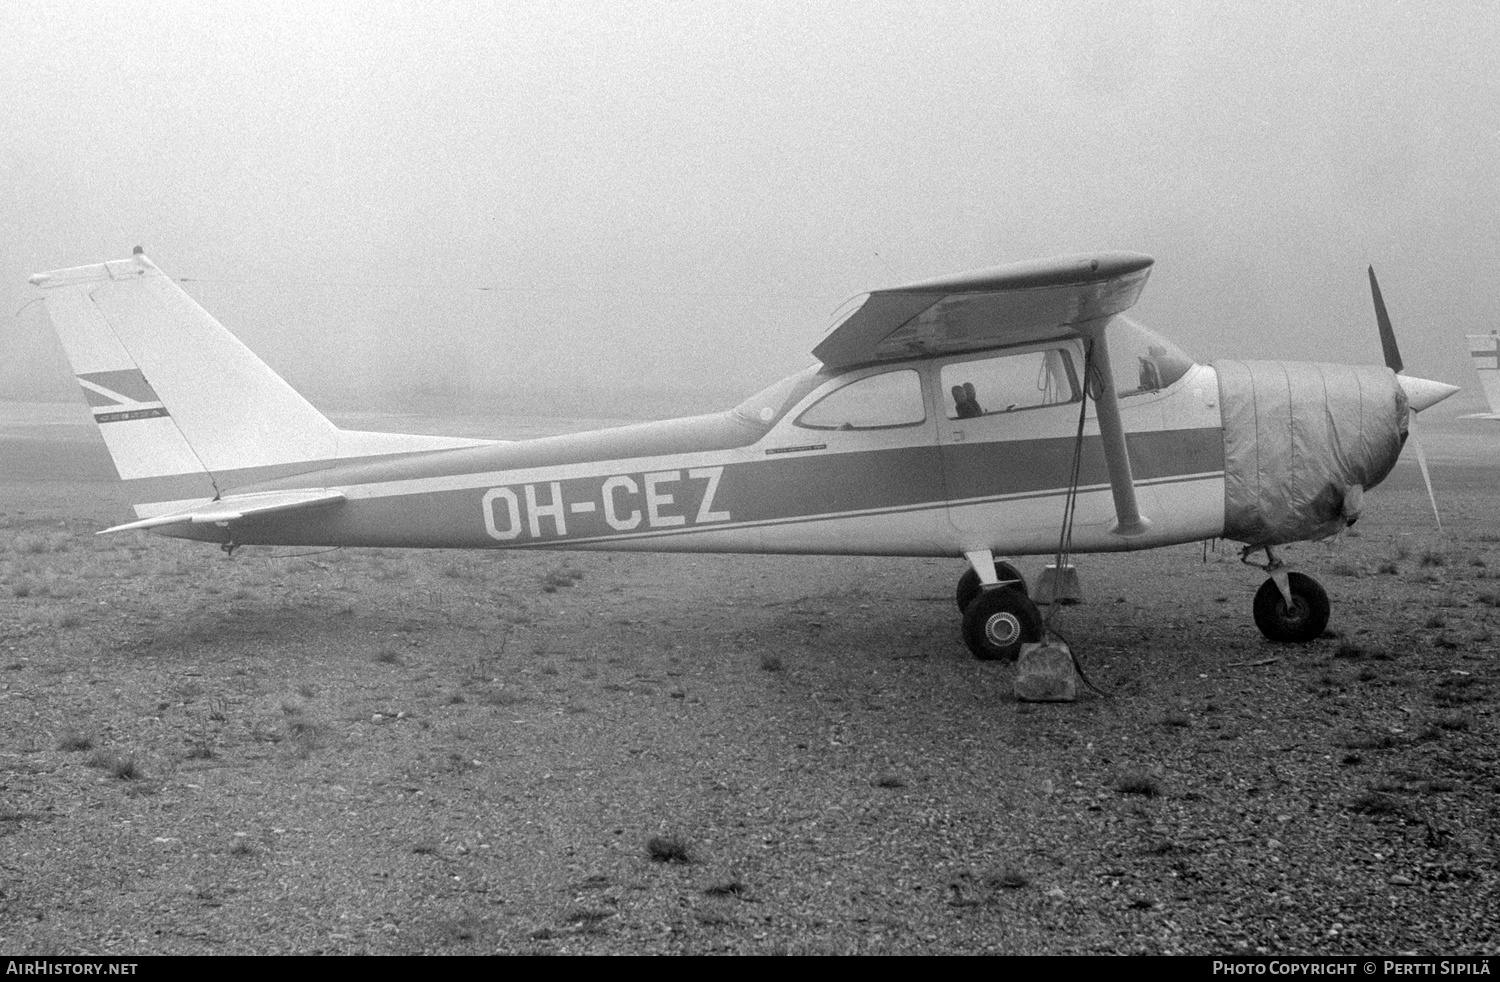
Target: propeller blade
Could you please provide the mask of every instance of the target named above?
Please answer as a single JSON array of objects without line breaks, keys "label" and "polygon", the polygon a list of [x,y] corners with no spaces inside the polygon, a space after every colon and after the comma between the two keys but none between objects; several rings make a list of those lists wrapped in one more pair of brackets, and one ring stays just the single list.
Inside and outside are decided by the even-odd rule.
[{"label": "propeller blade", "polygon": [[1441,522],[1428,466],[1417,431],[1417,416],[1420,411],[1448,397],[1457,391],[1457,387],[1429,380],[1400,376],[1404,367],[1389,316],[1372,266],[1368,266],[1368,271],[1374,307],[1386,365],[1399,376],[1398,380],[1407,396],[1409,406],[1408,425],[1409,440],[1414,449],[1433,511],[1438,533],[1442,533]]},{"label": "propeller blade", "polygon": [[1414,411],[1409,417],[1408,422],[1409,439],[1415,451],[1420,469],[1433,511],[1438,533],[1442,533],[1441,522],[1426,459],[1418,435],[1416,423],[1417,415]]},{"label": "propeller blade", "polygon": [[1368,270],[1377,323],[1382,345],[1385,363],[1393,372],[1400,373],[1403,369],[1403,364],[1386,307],[1372,266]]}]

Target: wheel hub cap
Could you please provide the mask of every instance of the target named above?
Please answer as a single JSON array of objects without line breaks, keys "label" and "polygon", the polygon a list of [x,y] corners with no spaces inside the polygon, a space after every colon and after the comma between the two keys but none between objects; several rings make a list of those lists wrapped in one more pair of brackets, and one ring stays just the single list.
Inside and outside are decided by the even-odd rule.
[{"label": "wheel hub cap", "polygon": [[989,618],[985,626],[985,633],[988,640],[994,645],[1003,647],[1014,643],[1021,635],[1022,628],[1019,620],[1015,615],[1008,613],[1000,613]]},{"label": "wheel hub cap", "polygon": [[1305,601],[1298,597],[1294,597],[1292,605],[1288,607],[1283,604],[1279,612],[1280,621],[1284,624],[1294,627],[1304,623],[1310,615],[1310,609]]}]

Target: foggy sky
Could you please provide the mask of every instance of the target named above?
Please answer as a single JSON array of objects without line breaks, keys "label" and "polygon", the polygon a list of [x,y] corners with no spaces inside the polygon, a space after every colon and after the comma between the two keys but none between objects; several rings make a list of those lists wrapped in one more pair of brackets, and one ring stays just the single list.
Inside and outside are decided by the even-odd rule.
[{"label": "foggy sky", "polygon": [[840,302],[871,287],[1075,250],[1131,249],[1158,262],[1135,316],[1199,358],[1263,357],[1380,362],[1364,266],[1378,270],[1410,372],[1477,388],[1461,337],[1500,326],[1500,12],[1489,3],[1350,2],[748,3],[19,3],[0,14],[0,299],[9,315],[0,334],[0,398],[77,398],[68,367],[25,277],[34,272],[128,256],[135,244],[314,402],[377,408],[413,389],[486,399],[517,393],[570,393],[602,407],[654,387],[709,393],[725,406],[806,363]]}]

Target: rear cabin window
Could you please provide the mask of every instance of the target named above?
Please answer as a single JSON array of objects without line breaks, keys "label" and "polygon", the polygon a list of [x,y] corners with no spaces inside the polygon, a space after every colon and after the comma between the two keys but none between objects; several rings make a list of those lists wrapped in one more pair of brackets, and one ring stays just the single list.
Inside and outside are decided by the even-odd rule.
[{"label": "rear cabin window", "polygon": [[796,425],[810,429],[839,430],[873,429],[916,425],[925,421],[926,415],[919,372],[912,370],[899,370],[864,378],[837,389],[821,399],[797,418]]},{"label": "rear cabin window", "polygon": [[946,364],[939,373],[947,419],[961,419],[1005,413],[1073,402],[1078,399],[1078,382],[1070,352],[1062,347]]}]

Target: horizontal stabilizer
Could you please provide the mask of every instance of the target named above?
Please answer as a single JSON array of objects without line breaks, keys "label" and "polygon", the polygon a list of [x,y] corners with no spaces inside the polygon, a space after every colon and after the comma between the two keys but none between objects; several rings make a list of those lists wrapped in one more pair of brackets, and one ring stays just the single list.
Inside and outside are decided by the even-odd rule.
[{"label": "horizontal stabilizer", "polygon": [[223,526],[239,521],[275,514],[330,506],[347,499],[342,492],[323,489],[300,489],[294,490],[233,495],[204,502],[185,511],[148,518],[106,529],[97,534],[186,524],[213,524]]}]

